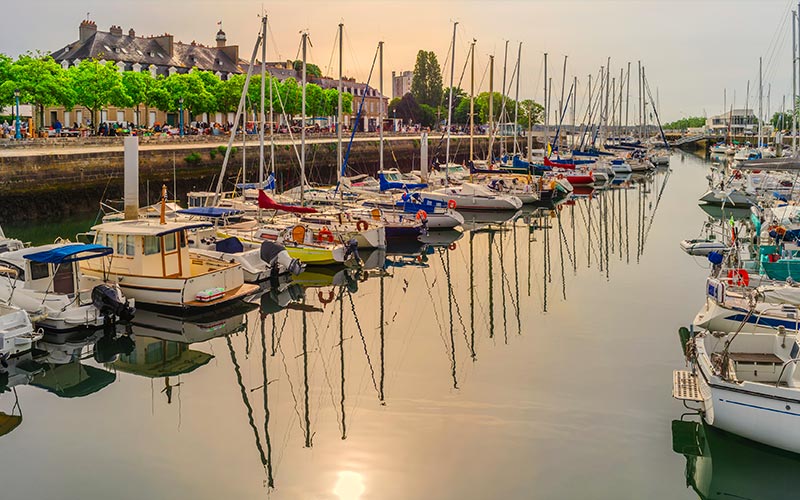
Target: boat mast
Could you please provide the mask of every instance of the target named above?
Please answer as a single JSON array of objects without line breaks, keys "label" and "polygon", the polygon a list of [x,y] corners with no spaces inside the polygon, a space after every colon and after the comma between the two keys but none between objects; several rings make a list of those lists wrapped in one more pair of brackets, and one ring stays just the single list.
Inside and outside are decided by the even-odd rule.
[{"label": "boat mast", "polygon": [[458,22],[454,22],[451,59],[451,69],[448,112],[447,127],[446,157],[445,160],[445,185],[449,185],[449,170],[448,165],[450,158],[450,141],[452,116],[453,96],[454,70],[455,66],[456,32]]},{"label": "boat mast", "polygon": [[757,122],[758,120],[758,137],[757,142],[759,150],[762,146],[762,128],[761,121],[763,113],[763,108],[762,104],[763,98],[762,66],[762,57],[759,57],[759,108]]},{"label": "boat mast", "polygon": [[493,85],[494,77],[494,54],[489,55],[489,98],[488,109],[489,139],[488,148],[487,167],[493,163],[493,151],[494,129],[493,104],[494,104],[494,89]]},{"label": "boat mast", "polygon": [[343,99],[342,95],[343,89],[343,60],[343,23],[339,23],[339,57],[338,88],[337,115],[337,161],[338,159],[337,178],[339,184],[341,181],[341,175],[343,158],[342,133],[342,126],[343,112],[342,108],[343,104]]},{"label": "boat mast", "polygon": [[518,144],[518,136],[517,129],[519,109],[519,92],[521,61],[521,54],[522,42],[520,42],[518,48],[518,57],[516,67],[516,80],[515,101],[514,124],[514,155],[517,156],[519,147]]},{"label": "boat mast", "polygon": [[549,132],[548,128],[549,124],[549,103],[547,91],[548,91],[548,74],[547,53],[544,53],[544,106],[544,152],[546,157],[549,157]]},{"label": "boat mast", "polygon": [[261,69],[260,92],[260,116],[259,139],[259,189],[263,188],[265,167],[265,139],[264,132],[266,124],[265,119],[266,78],[266,41],[267,15],[262,15],[262,41],[261,52],[262,58]]},{"label": "boat mast", "polygon": [[631,63],[629,62],[627,63],[626,82],[626,87],[625,110],[625,135],[627,136],[629,133],[628,129],[629,125],[629,110],[630,88],[630,69]]},{"label": "boat mast", "polygon": [[605,102],[604,107],[603,118],[602,122],[605,134],[607,139],[608,133],[608,108],[609,104],[610,84],[610,57],[608,57],[607,62],[606,68],[605,95]]},{"label": "boat mast", "polygon": [[470,48],[470,109],[469,128],[470,132],[469,153],[469,161],[472,162],[474,158],[474,97],[475,99],[474,90],[474,79],[475,75],[474,58],[474,51],[476,40],[473,38]]},{"label": "boat mast", "polygon": [[[565,54],[562,72],[562,78],[561,93],[558,110],[559,122],[558,126],[561,127],[562,123],[564,104],[564,94],[566,74],[567,62],[568,56]],[[558,147],[558,143],[554,146]]]},{"label": "boat mast", "polygon": [[[797,26],[800,21],[798,18],[798,11],[794,10],[792,12],[793,17],[792,26],[792,75],[793,73],[792,83],[792,156],[795,156],[797,151],[797,67]],[[798,9],[800,9],[800,4],[798,4]]]},{"label": "boat mast", "polygon": [[[380,40],[379,45],[379,92],[380,96],[379,113],[379,169],[381,172],[384,168],[384,133],[383,129],[384,111],[383,88],[383,81],[384,77],[383,70],[383,46],[384,42]],[[451,87],[450,104],[452,108],[452,89]]]},{"label": "boat mast", "polygon": [[508,46],[509,42],[507,39],[505,42],[504,58],[503,71],[502,90],[501,109],[499,126],[501,131],[502,137],[500,152],[501,159],[505,155],[506,147],[505,149],[506,144],[505,131],[503,126],[506,112],[506,98],[507,64]]},{"label": "boat mast", "polygon": [[573,76],[573,86],[575,94],[575,97],[572,102],[572,130],[571,137],[572,141],[571,148],[575,149],[576,137],[575,133],[576,127],[576,114],[577,92],[577,76]]},{"label": "boat mast", "polygon": [[302,89],[301,118],[302,122],[301,127],[301,172],[300,195],[300,201],[302,206],[304,199],[304,190],[306,182],[305,167],[306,150],[305,146],[306,132],[306,91],[307,69],[307,43],[308,35],[305,31],[302,35]]}]

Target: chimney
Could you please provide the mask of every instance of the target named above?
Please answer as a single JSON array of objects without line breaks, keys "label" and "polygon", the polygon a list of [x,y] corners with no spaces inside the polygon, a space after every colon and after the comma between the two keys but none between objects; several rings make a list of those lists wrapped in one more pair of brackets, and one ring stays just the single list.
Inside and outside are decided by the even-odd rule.
[{"label": "chimney", "polygon": [[217,47],[221,48],[226,46],[226,36],[225,32],[221,29],[217,33],[216,37]]},{"label": "chimney", "polygon": [[132,28],[131,28],[128,33],[129,37],[134,38],[136,35],[135,30]]},{"label": "chimney", "polygon": [[166,52],[168,57],[173,57],[174,55],[173,49],[174,41],[173,35],[166,33],[164,35],[153,37],[154,41],[156,41],[162,49]]},{"label": "chimney", "polygon": [[109,30],[109,34],[116,36],[122,36],[122,29],[120,26],[112,25]]},{"label": "chimney", "polygon": [[80,23],[79,29],[79,41],[84,42],[96,34],[97,30],[96,23],[90,20],[85,20]]}]

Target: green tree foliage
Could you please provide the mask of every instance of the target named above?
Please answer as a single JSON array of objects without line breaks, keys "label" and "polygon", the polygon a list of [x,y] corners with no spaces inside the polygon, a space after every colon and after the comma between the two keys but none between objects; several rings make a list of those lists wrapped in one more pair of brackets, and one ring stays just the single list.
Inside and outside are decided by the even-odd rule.
[{"label": "green tree foliage", "polygon": [[167,111],[178,111],[180,108],[180,99],[183,99],[183,108],[189,111],[189,116],[193,117],[204,113],[216,111],[216,99],[205,87],[203,79],[197,71],[184,74],[176,73],[168,77],[164,80],[163,84],[170,97],[169,103],[170,107]]},{"label": "green tree foliage", "polygon": [[122,77],[117,68],[112,62],[100,63],[99,61],[86,59],[77,66],[71,67],[67,72],[69,76],[69,83],[75,94],[75,104],[83,106],[92,113],[92,123],[95,129],[98,125],[97,112],[104,107],[109,105],[121,107],[128,107],[133,105],[130,98],[125,91],[122,81]]},{"label": "green tree foliage", "polygon": [[792,112],[779,113],[781,112],[776,112],[773,116],[770,121],[775,130],[788,130],[792,128]]},{"label": "green tree foliage", "polygon": [[19,89],[21,102],[32,103],[38,111],[38,126],[43,122],[42,116],[45,106],[62,105],[70,110],[75,103],[75,94],[61,66],[48,55],[28,53],[19,57],[16,61],[10,64],[6,61],[6,80],[0,83],[0,102],[12,102],[14,98],[14,90]]},{"label": "green tree foliage", "polygon": [[[533,117],[533,124],[542,123],[543,119],[543,106],[529,99],[520,101],[519,106],[518,124],[526,128],[529,126],[529,110],[531,110]],[[486,124],[489,120],[489,93],[485,92],[476,96],[474,105],[475,119],[475,124]],[[453,122],[460,124],[469,124],[469,117],[470,99],[465,96],[460,101],[453,114]],[[495,92],[494,97],[493,111],[495,123],[500,120],[502,108],[502,94]],[[513,119],[515,104],[514,99],[506,99],[506,115]]]},{"label": "green tree foliage", "polygon": [[397,98],[392,100],[389,105],[388,112],[389,116],[395,117],[402,119],[405,123],[412,124],[422,123],[422,112],[419,104],[411,93],[407,93],[401,98]]},{"label": "green tree foliage", "polygon": [[154,80],[149,72],[124,72],[122,75],[122,85],[136,111],[138,125],[142,123],[140,112],[140,106],[144,105],[148,108],[148,94],[154,84]]},{"label": "green tree foliage", "polygon": [[704,127],[706,123],[706,118],[702,117],[690,117],[686,118],[683,118],[674,122],[668,123],[663,125],[663,129],[674,130],[681,130],[689,128],[693,128]]},{"label": "green tree foliage", "polygon": [[[13,63],[13,59],[0,52],[0,85],[11,80],[10,72]],[[5,95],[0,91],[0,107],[14,104],[15,100],[12,92]]]},{"label": "green tree foliage", "polygon": [[[320,78],[323,76],[320,68],[316,64],[306,63],[306,72],[308,76]],[[293,69],[296,71],[302,71],[302,60],[294,60],[293,63]]]},{"label": "green tree foliage", "polygon": [[[301,113],[301,104],[302,95],[300,86],[294,78],[286,78],[279,87],[277,93],[274,93],[275,101],[274,105],[276,110],[287,115],[291,120],[293,116]],[[280,97],[280,102],[278,99],[278,94]]]},{"label": "green tree foliage", "polygon": [[414,77],[412,81],[411,93],[418,103],[436,107],[442,103],[443,93],[441,70],[435,53],[428,51],[420,50],[417,55],[414,71]]}]

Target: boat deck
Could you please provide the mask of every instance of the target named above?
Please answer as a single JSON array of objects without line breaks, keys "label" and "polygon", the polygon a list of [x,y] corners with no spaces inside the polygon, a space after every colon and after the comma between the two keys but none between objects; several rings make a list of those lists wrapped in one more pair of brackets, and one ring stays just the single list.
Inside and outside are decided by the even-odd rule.
[{"label": "boat deck", "polygon": [[673,398],[680,400],[701,402],[703,399],[698,386],[696,377],[692,372],[684,370],[675,370],[673,373]]},{"label": "boat deck", "polygon": [[738,353],[732,352],[728,354],[729,358],[736,363],[757,364],[783,364],[783,359],[772,353]]}]

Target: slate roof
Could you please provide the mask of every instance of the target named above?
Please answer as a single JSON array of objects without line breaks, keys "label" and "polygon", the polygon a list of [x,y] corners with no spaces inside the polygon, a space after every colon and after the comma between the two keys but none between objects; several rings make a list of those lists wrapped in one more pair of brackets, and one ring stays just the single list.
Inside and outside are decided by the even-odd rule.
[{"label": "slate roof", "polygon": [[214,72],[229,73],[241,73],[239,61],[235,61],[222,50],[197,44],[173,43],[173,52],[171,55],[158,41],[157,37],[147,38],[126,35],[118,35],[107,32],[98,31],[83,42],[76,41],[52,53],[52,57],[59,63],[66,60],[71,63],[76,59],[103,59],[114,62],[125,61],[127,70],[137,63],[146,69],[151,65],[156,65],[159,69],[159,74],[164,73],[170,66],[187,71],[194,67]]}]

